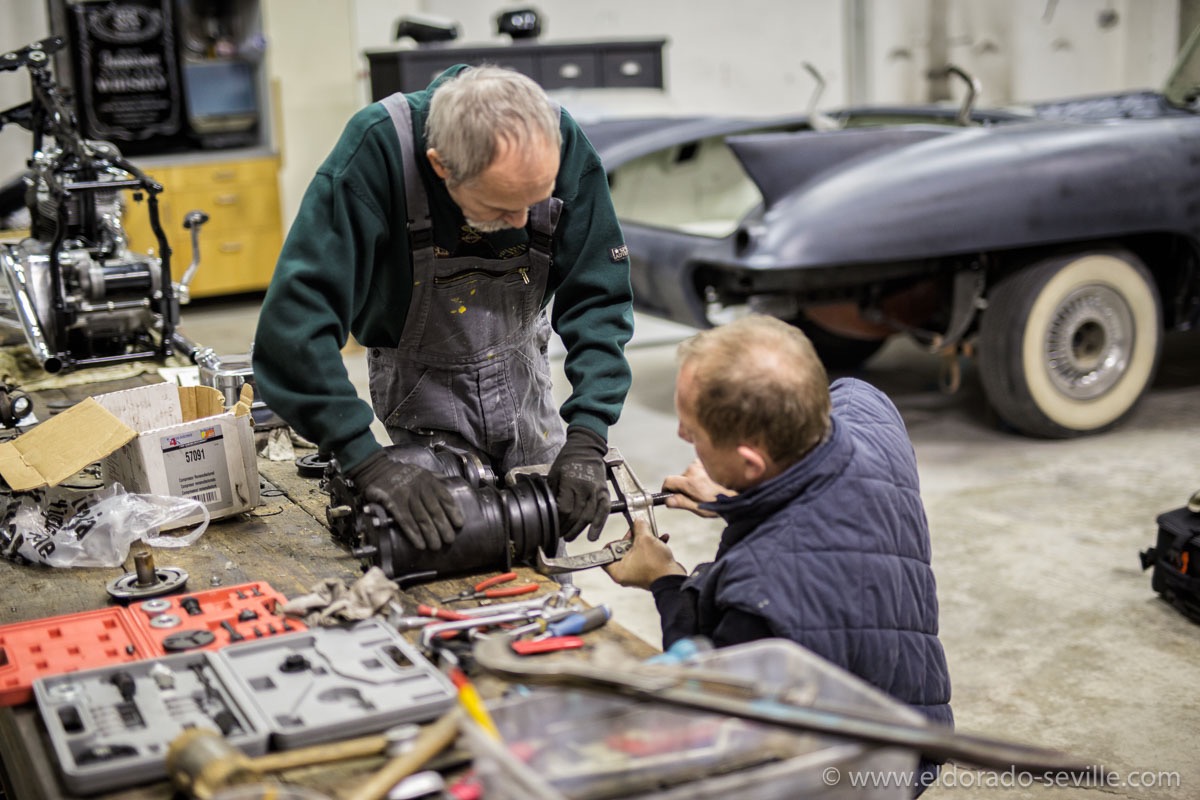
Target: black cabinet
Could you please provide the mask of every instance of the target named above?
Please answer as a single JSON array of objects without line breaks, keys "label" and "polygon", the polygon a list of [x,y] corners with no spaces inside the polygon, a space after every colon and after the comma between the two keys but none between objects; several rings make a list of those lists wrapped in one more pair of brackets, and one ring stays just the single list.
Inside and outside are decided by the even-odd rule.
[{"label": "black cabinet", "polygon": [[442,71],[453,65],[489,63],[513,69],[531,77],[548,90],[567,88],[664,88],[662,53],[665,39],[542,44],[517,42],[500,46],[437,46],[391,51],[369,51],[365,54],[369,62],[372,100],[378,100],[396,92],[410,92],[424,89]]}]

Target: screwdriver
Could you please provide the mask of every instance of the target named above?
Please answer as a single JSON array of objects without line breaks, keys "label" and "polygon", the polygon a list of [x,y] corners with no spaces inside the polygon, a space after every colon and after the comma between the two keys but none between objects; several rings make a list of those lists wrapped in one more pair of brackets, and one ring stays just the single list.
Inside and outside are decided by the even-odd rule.
[{"label": "screwdriver", "polygon": [[538,641],[555,637],[580,635],[589,632],[603,626],[611,618],[611,608],[607,605],[600,605],[570,614],[563,618],[546,624],[543,633],[533,637],[532,641]]}]

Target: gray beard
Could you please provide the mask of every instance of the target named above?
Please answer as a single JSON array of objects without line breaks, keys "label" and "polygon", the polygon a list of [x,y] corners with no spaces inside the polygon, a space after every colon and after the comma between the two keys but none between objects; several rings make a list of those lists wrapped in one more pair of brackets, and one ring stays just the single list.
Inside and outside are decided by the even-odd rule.
[{"label": "gray beard", "polygon": [[479,233],[492,233],[513,228],[512,226],[502,220],[497,220],[486,222],[476,221],[469,218],[464,219],[468,225]]}]

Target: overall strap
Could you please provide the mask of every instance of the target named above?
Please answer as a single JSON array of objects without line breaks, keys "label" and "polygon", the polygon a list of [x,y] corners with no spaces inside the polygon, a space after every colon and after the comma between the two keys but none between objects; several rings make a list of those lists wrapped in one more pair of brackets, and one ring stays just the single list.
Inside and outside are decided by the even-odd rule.
[{"label": "overall strap", "polygon": [[[547,274],[553,257],[553,238],[561,213],[563,203],[561,199],[553,196],[532,207],[529,212],[530,254],[536,268],[543,270],[543,274]],[[552,102],[561,120],[561,105]]]},{"label": "overall strap", "polygon": [[410,107],[404,93],[395,93],[379,101],[388,112],[394,126],[401,147],[405,189],[408,231],[414,266],[426,250],[432,253],[433,246],[432,225],[427,197],[423,188],[416,159]]}]

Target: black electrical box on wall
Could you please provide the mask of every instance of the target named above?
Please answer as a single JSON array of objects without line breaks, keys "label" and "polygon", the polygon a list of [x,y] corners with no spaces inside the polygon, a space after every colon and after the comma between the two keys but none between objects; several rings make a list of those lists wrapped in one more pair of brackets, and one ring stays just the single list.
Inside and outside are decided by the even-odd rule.
[{"label": "black electrical box on wall", "polygon": [[52,27],[68,39],[70,83],[82,131],[86,137],[113,142],[126,156],[258,146],[263,140],[261,74],[264,45],[256,2],[233,0],[51,0]]}]

